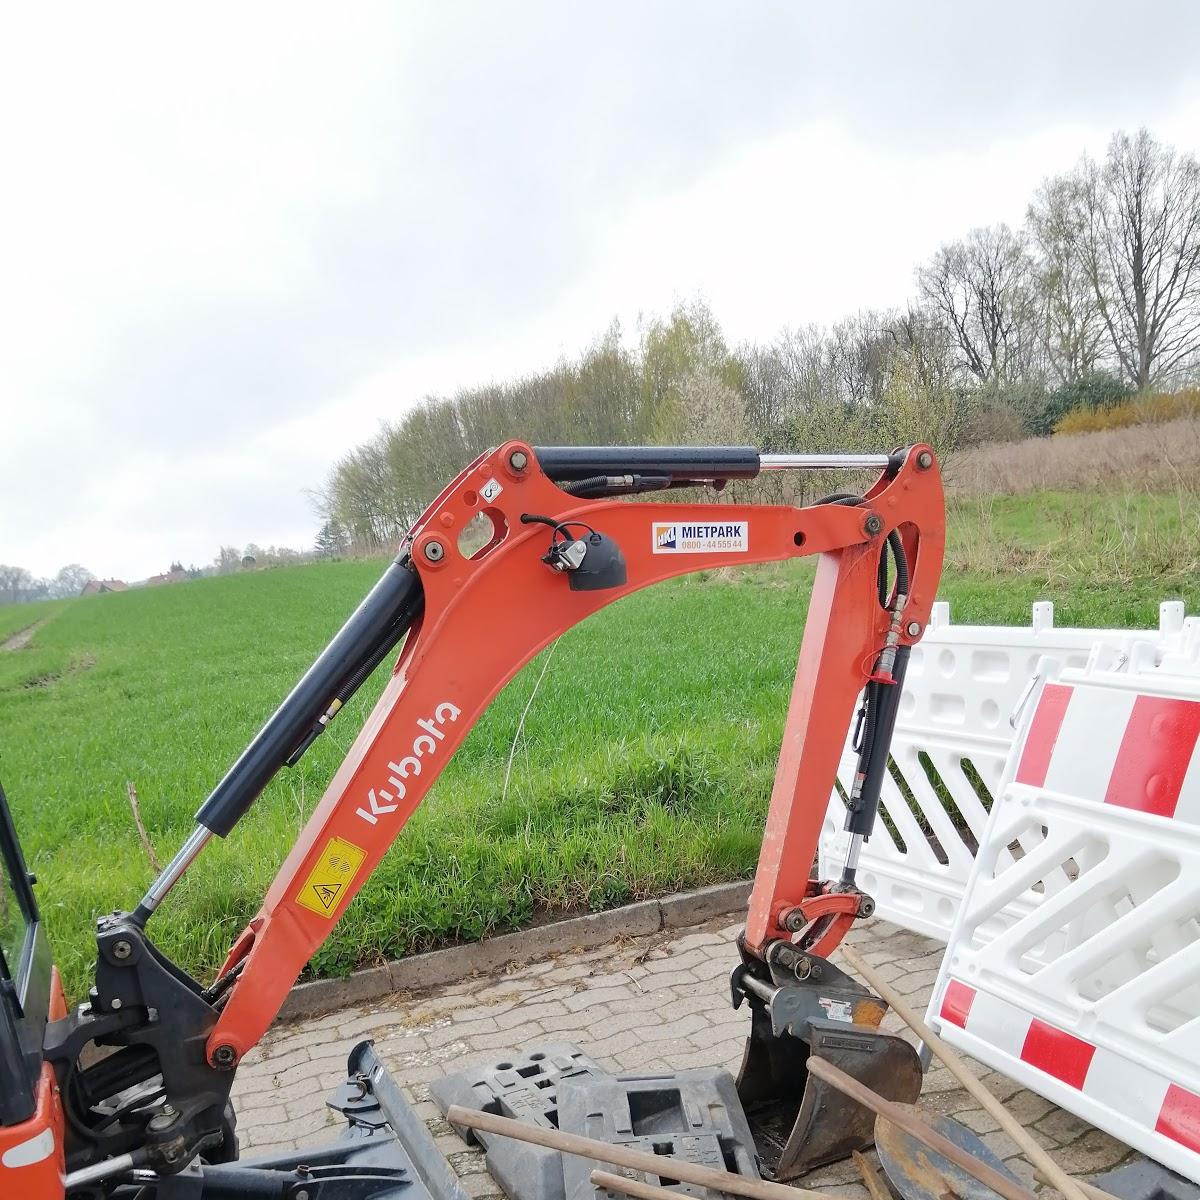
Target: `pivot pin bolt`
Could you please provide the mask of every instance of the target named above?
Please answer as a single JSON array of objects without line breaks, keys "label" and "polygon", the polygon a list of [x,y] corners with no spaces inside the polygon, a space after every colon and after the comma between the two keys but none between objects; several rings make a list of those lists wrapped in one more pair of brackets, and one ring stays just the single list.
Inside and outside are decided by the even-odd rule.
[{"label": "pivot pin bolt", "polygon": [[864,526],[866,532],[872,536],[876,535],[882,530],[883,524],[882,519],[876,514],[873,513],[867,516]]},{"label": "pivot pin bolt", "polygon": [[113,956],[119,960],[124,960],[129,958],[132,953],[132,944],[127,940],[119,940],[113,946]]},{"label": "pivot pin bolt", "polygon": [[921,469],[929,469],[933,464],[933,455],[928,451],[921,451],[916,458],[917,466]]},{"label": "pivot pin bolt", "polygon": [[909,637],[916,637],[921,633],[922,629],[920,622],[913,620],[906,625],[906,632]]},{"label": "pivot pin bolt", "polygon": [[424,554],[427,560],[431,562],[439,562],[445,557],[445,548],[439,541],[431,540],[425,545]]},{"label": "pivot pin bolt", "polygon": [[509,462],[510,466],[517,471],[524,471],[528,465],[528,456],[523,450],[514,450],[510,455]]},{"label": "pivot pin bolt", "polygon": [[235,1064],[237,1056],[234,1047],[228,1044],[223,1044],[216,1047],[212,1056],[213,1062],[215,1066],[221,1069],[227,1069],[231,1067]]}]

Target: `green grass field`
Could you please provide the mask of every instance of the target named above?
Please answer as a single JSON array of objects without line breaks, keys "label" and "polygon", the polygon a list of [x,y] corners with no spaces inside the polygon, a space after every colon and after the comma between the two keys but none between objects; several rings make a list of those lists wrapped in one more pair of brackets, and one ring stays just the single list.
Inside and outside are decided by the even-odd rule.
[{"label": "green grass field", "polygon": [[51,600],[47,601],[0,606],[0,644],[12,635],[56,615],[69,601]]},{"label": "green grass field", "polygon": [[[566,635],[554,650],[516,754],[507,798],[501,794],[510,745],[544,658],[532,664],[499,696],[313,963],[313,972],[331,974],[449,941],[515,927],[548,913],[611,906],[635,898],[752,874],[807,598],[810,566],[799,564],[673,582],[621,601]],[[164,861],[188,834],[197,805],[381,571],[382,563],[350,562],[260,572],[81,600],[55,607],[26,649],[0,653],[0,777],[15,811],[59,962],[75,996],[87,986],[95,915],[135,904],[153,875],[135,832],[125,785],[134,782],[151,839]],[[1183,560],[1115,572],[1110,537],[1166,544],[1190,518],[1169,500],[1134,499],[1139,533],[1114,533],[1122,514],[1052,494],[955,504],[951,518],[952,560],[942,591],[958,622],[1022,623],[1034,599],[1053,599],[1061,625],[1156,625],[1158,601],[1177,597],[1200,609],[1200,581]],[[158,944],[194,973],[210,974],[258,902],[381,686],[382,670],[296,768],[282,773],[227,841],[213,843],[149,927]],[[1044,546],[1061,547],[1047,571]]]}]

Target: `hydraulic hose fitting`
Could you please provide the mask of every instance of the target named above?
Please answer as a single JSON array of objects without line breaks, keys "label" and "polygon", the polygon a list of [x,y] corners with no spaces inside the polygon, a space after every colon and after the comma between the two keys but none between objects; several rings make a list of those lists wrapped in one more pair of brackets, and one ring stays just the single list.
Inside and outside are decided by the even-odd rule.
[{"label": "hydraulic hose fitting", "polygon": [[895,681],[893,673],[897,650],[901,635],[903,611],[907,601],[907,595],[898,594],[892,610],[892,617],[882,650],[871,678],[876,682],[892,685]]}]

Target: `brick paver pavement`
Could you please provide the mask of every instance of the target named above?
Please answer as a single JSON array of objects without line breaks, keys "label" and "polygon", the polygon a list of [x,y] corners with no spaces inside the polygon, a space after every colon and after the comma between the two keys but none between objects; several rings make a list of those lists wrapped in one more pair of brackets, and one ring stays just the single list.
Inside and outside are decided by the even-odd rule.
[{"label": "brick paver pavement", "polygon": [[[345,1121],[325,1107],[325,1099],[344,1076],[347,1051],[368,1036],[459,1174],[469,1195],[479,1199],[500,1195],[477,1150],[466,1147],[442,1119],[427,1090],[431,1079],[545,1040],[570,1040],[612,1070],[663,1070],[723,1064],[736,1073],[749,1023],[747,1013],[730,1008],[727,979],[737,957],[734,939],[741,925],[726,918],[688,929],[668,931],[509,968],[508,972],[419,993],[400,993],[381,1003],[348,1009],[316,1019],[278,1024],[241,1066],[233,1093],[244,1154],[281,1151],[335,1137]],[[978,1067],[980,1077],[1070,1173],[1087,1174],[1117,1166],[1130,1154],[1126,1146],[1003,1076]],[[935,982],[942,945],[877,920],[857,926],[850,939],[896,988],[922,1012]],[[927,1075],[921,1104],[929,1111],[950,1114],[977,1132],[1026,1183],[1033,1183],[1031,1170],[997,1126],[943,1067],[936,1064]],[[858,1200],[868,1200],[854,1165],[848,1161],[809,1174],[802,1184]],[[883,1028],[898,1031],[905,1027],[890,1013]]]}]

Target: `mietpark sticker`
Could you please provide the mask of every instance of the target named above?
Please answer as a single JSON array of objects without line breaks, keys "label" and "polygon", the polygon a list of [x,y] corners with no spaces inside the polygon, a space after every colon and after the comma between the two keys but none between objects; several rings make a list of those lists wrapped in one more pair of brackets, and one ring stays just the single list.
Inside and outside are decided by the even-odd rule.
[{"label": "mietpark sticker", "polygon": [[704,553],[746,552],[748,548],[748,521],[719,523],[652,523],[652,552],[656,554],[679,554]]},{"label": "mietpark sticker", "polygon": [[298,904],[328,918],[332,918],[334,909],[358,871],[366,855],[365,850],[340,838],[332,837],[328,843],[320,858],[314,866],[296,899]]}]

